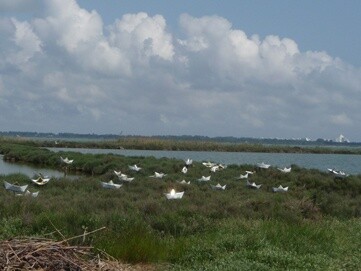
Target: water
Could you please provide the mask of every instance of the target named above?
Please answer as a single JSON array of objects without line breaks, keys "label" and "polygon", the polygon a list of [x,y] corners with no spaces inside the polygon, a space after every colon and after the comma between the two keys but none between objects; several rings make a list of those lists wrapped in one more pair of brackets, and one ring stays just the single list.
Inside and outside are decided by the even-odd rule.
[{"label": "water", "polygon": [[294,164],[304,168],[313,169],[317,169],[323,171],[327,171],[327,168],[332,168],[344,171],[349,174],[361,174],[361,155],[337,154],[326,154],[292,153],[272,153],[238,152],[226,152],[172,151],[135,150],[107,149],[93,149],[71,148],[48,148],[53,151],[71,151],[83,153],[100,154],[108,154],[108,153],[127,156],[153,156],[157,158],[173,158],[185,160],[189,158],[195,161],[210,161],[228,165],[231,164],[256,164],[262,162],[264,162],[273,166],[283,168]]},{"label": "water", "polygon": [[[188,151],[163,151],[141,150],[100,149],[64,148],[48,148],[53,151],[71,151],[83,153],[100,154],[105,154],[109,153],[118,155],[131,156],[152,156],[158,158],[166,157],[167,158],[174,158],[184,160],[190,158],[196,161],[211,161],[228,165],[231,164],[249,164],[253,165],[262,162],[264,162],[280,168],[287,167],[293,164],[310,169],[312,168],[327,172],[327,168],[332,168],[344,171],[349,174],[361,174],[361,155],[331,154],[277,153],[229,152],[210,152]],[[5,175],[15,173],[21,173],[31,177],[40,172],[45,175],[58,178],[64,176],[64,172],[56,170],[35,167],[27,165],[11,163],[3,161],[3,156],[0,155],[0,174]]]},{"label": "water", "polygon": [[50,169],[36,167],[22,164],[14,163],[7,162],[3,160],[3,155],[0,155],[0,174],[2,175],[6,175],[15,173],[19,173],[24,174],[30,177],[30,178],[33,177],[39,173],[41,173],[46,176],[53,177],[57,178],[64,177],[64,172],[59,171]]}]

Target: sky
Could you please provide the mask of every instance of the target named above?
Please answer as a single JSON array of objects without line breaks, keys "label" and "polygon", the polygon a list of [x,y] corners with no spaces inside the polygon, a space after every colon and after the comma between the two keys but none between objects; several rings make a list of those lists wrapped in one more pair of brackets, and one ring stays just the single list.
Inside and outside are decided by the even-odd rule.
[{"label": "sky", "polygon": [[300,1],[278,0],[179,1],[159,0],[121,0],[105,1],[83,0],[0,0],[0,131],[60,132],[135,135],[187,135],[282,138],[334,139],[342,134],[352,141],[361,142],[361,53],[361,28],[358,21],[361,16],[361,0]]}]

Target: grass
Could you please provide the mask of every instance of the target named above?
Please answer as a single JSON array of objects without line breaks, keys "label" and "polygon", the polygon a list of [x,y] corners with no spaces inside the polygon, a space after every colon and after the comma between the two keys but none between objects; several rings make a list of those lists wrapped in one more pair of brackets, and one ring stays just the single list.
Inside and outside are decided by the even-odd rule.
[{"label": "grass", "polygon": [[[26,175],[14,174],[0,177],[0,182],[5,180],[29,185],[31,191],[40,190],[39,198],[17,197],[4,189],[0,190],[0,239],[6,239],[21,235],[28,236],[44,235],[52,232],[52,237],[61,238],[54,230],[54,226],[66,236],[74,236],[106,226],[106,230],[87,237],[84,243],[106,251],[113,256],[124,261],[134,263],[142,262],[167,263],[166,270],[357,270],[361,260],[361,221],[361,176],[351,176],[341,180],[323,172],[304,169],[293,165],[291,174],[283,174],[275,168],[260,171],[252,165],[230,165],[225,170],[213,173],[199,163],[194,163],[185,176],[181,171],[184,161],[173,159],[156,159],[152,157],[127,157],[112,155],[92,155],[68,152],[60,154],[28,145],[0,144],[0,152],[19,161],[60,168],[59,155],[68,156],[76,161],[68,169],[88,173],[77,180],[56,177],[43,187],[35,187]],[[124,183],[120,190],[106,190],[101,187],[100,181],[118,180],[112,170],[119,170],[136,178],[132,183]],[[235,179],[246,170],[256,170],[251,180],[262,184],[261,190],[250,190],[245,185],[245,181]],[[164,194],[172,188],[185,192],[184,199],[177,201],[167,201]],[[290,186],[290,192],[281,194],[272,193],[272,186]],[[228,185],[226,191],[213,191],[209,185],[219,183]],[[160,180],[148,177],[156,171],[168,173],[166,177]],[[195,181],[203,175],[212,175],[210,183],[200,183]],[[128,165],[138,164],[143,169],[137,173],[129,171]],[[177,182],[183,179],[190,180],[192,185],[182,185]],[[75,244],[83,244],[83,240],[75,240]]]},{"label": "grass", "polygon": [[[356,220],[341,222],[334,220],[315,222],[305,221],[299,224],[288,223],[275,220],[244,220],[240,221],[230,219],[217,229],[206,235],[189,237],[183,240],[187,249],[180,259],[174,259],[177,263],[172,266],[171,270],[355,270],[359,269],[361,251],[358,245],[361,237],[359,232],[361,225],[360,221]],[[349,229],[351,234],[356,234],[354,238],[350,238]]]}]

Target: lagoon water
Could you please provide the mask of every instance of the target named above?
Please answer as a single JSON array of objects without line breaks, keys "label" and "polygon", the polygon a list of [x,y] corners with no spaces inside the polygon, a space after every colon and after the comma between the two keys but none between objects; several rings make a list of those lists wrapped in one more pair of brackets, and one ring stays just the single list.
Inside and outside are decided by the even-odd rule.
[{"label": "lagoon water", "polygon": [[267,153],[245,152],[228,152],[184,151],[161,151],[143,150],[109,149],[93,149],[71,148],[48,148],[51,150],[56,152],[61,151],[71,151],[83,153],[100,154],[105,154],[109,153],[118,155],[143,157],[152,156],[159,158],[165,157],[168,158],[173,158],[185,160],[189,158],[195,161],[210,161],[228,165],[233,164],[249,164],[253,165],[262,162],[264,162],[276,167],[287,167],[293,164],[302,167],[310,169],[318,169],[322,171],[327,171],[327,168],[331,168],[344,171],[349,174],[361,174],[361,155],[337,154],[281,153]]},{"label": "lagoon water", "polygon": [[[189,158],[199,162],[204,161],[210,161],[228,165],[233,164],[247,164],[254,165],[261,162],[264,162],[276,167],[287,167],[293,164],[306,168],[313,169],[318,169],[322,171],[327,171],[327,168],[332,168],[344,171],[349,174],[361,174],[361,155],[335,154],[311,154],[289,153],[266,153],[244,152],[228,152],[184,151],[164,151],[142,150],[101,149],[65,148],[49,148],[53,152],[65,151],[96,154],[105,154],[109,153],[119,155],[141,157],[152,156],[158,158],[164,157],[185,160]],[[0,174],[22,173],[30,177],[34,176],[37,172],[41,172],[42,174],[54,177],[63,177],[65,172],[43,168],[38,168],[28,165],[5,162],[0,154]]]},{"label": "lagoon water", "polygon": [[64,172],[59,171],[50,169],[42,168],[38,168],[33,166],[16,163],[12,163],[4,161],[3,159],[3,155],[0,155],[0,174],[2,175],[6,175],[15,173],[19,173],[24,174],[30,177],[36,176],[35,175],[39,172],[46,176],[57,177],[64,177]]}]

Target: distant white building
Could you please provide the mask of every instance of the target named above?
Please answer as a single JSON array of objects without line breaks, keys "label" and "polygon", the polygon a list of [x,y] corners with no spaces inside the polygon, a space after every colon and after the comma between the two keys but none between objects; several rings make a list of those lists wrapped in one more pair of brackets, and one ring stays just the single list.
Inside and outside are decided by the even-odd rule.
[{"label": "distant white building", "polygon": [[336,137],[336,142],[343,143],[349,143],[350,142],[344,135],[340,134],[340,135],[337,139]]}]

